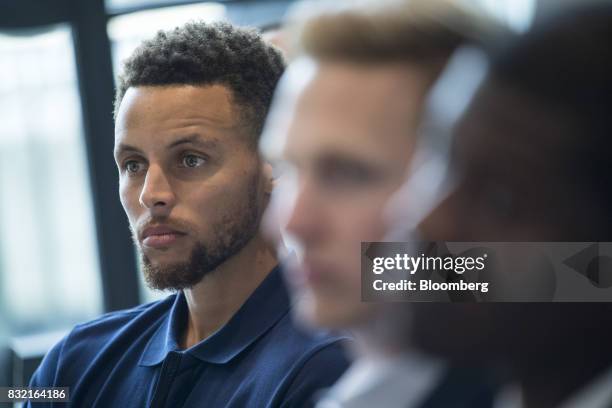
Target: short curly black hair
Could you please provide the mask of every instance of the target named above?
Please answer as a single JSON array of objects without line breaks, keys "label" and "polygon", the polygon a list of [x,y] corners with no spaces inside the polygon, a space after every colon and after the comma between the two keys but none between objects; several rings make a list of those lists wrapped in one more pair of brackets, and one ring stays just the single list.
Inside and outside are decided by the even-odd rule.
[{"label": "short curly black hair", "polygon": [[220,84],[228,87],[232,91],[234,103],[241,107],[242,118],[254,136],[254,143],[258,140],[278,81],[283,72],[285,64],[281,53],[271,45],[265,42],[254,29],[240,28],[224,22],[208,23],[201,21],[193,21],[169,31],[159,31],[156,36],[143,42],[123,64],[123,69],[118,78],[115,100],[114,115],[116,119],[120,104],[128,88],[140,86],[191,85],[207,85]]}]

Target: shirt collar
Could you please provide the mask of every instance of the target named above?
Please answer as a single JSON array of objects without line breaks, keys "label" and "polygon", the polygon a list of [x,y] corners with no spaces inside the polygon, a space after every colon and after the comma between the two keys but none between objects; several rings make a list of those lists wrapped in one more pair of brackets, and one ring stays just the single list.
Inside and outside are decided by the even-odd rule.
[{"label": "shirt collar", "polygon": [[364,357],[358,358],[348,370],[328,392],[317,405],[318,408],[337,408],[341,407],[362,408],[377,406],[383,400],[385,407],[402,408],[408,406],[416,406],[438,384],[446,366],[439,361],[416,353],[407,353],[400,356],[386,356]]},{"label": "shirt collar", "polygon": [[[290,303],[288,293],[283,281],[280,267],[276,266],[228,322],[216,332],[201,342],[183,351],[203,361],[216,364],[224,364],[229,362],[276,324],[289,311]],[[138,365],[153,366],[162,363],[169,352],[179,350],[178,337],[185,325],[188,311],[187,304],[183,293],[179,291],[169,312],[146,346]]]}]

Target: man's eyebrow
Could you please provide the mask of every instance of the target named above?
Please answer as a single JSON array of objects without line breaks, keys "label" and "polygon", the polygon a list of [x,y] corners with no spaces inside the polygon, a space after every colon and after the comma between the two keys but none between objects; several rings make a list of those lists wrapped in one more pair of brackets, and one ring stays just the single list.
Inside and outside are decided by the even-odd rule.
[{"label": "man's eyebrow", "polygon": [[[192,144],[206,148],[214,148],[218,146],[218,142],[216,139],[210,140],[204,140],[197,134],[194,134],[177,139],[166,147],[170,149],[183,144]],[[132,152],[136,153],[143,154],[142,150],[134,146],[123,143],[120,143],[116,148],[114,152],[115,156],[122,154],[126,152]]]},{"label": "man's eyebrow", "polygon": [[214,148],[218,146],[218,142],[216,139],[208,140],[204,140],[197,134],[191,134],[193,135],[186,136],[178,139],[169,144],[167,148],[173,148],[180,145],[185,144],[192,144],[200,146],[206,148]]},{"label": "man's eyebrow", "polygon": [[317,162],[319,165],[334,166],[370,166],[370,163],[366,159],[353,155],[340,152],[327,152],[317,157]]},{"label": "man's eyebrow", "polygon": [[120,143],[116,148],[114,152],[115,156],[125,152],[133,152],[137,153],[142,154],[142,150],[141,150],[136,147],[122,143]]}]

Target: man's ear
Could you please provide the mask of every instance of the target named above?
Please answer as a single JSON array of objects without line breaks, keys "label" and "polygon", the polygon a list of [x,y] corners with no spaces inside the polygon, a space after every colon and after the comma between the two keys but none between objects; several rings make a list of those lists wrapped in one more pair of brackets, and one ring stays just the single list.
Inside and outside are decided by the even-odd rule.
[{"label": "man's ear", "polygon": [[273,168],[271,164],[266,161],[262,161],[262,172],[265,184],[265,193],[269,195],[271,194],[276,184],[276,181],[273,175]]}]

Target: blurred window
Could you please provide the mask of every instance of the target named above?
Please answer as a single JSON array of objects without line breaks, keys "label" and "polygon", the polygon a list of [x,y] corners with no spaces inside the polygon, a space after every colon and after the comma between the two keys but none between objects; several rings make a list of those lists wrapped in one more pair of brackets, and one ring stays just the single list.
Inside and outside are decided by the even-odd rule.
[{"label": "blurred window", "polygon": [[67,326],[100,314],[102,310],[102,300],[95,230],[81,118],[71,31],[68,25],[60,25],[34,33],[28,32],[21,36],[0,34],[0,163],[0,282],[0,333],[22,334]]},{"label": "blurred window", "polygon": [[108,11],[122,10],[128,8],[132,8],[147,7],[165,5],[175,2],[177,3],[182,0],[105,0],[106,7]]},{"label": "blurred window", "polygon": [[192,20],[217,21],[226,19],[226,8],[223,4],[211,2],[197,4],[156,9],[132,13],[112,18],[108,25],[108,33],[112,44],[113,62],[114,70],[117,75],[120,71],[121,62],[130,55],[142,40],[152,37],[160,30],[170,30]]},{"label": "blurred window", "polygon": [[478,3],[487,11],[503,23],[512,29],[518,32],[525,32],[531,25],[535,16],[536,0],[477,0]]}]

